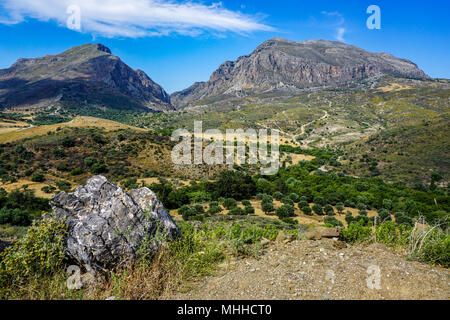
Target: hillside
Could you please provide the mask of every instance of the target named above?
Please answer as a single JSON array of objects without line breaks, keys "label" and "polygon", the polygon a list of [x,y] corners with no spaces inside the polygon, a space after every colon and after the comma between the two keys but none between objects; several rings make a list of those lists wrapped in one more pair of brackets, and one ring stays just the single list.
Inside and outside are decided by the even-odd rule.
[{"label": "hillside", "polygon": [[258,93],[276,91],[283,93],[297,92],[301,89],[322,86],[337,86],[364,79],[378,77],[386,75],[411,78],[428,79],[427,75],[409,60],[397,58],[387,53],[371,53],[360,48],[342,43],[323,40],[310,40],[302,42],[296,42],[278,38],[267,41],[260,45],[249,55],[241,57],[235,61],[228,61],[222,64],[211,76],[209,82],[199,82],[184,90],[171,95],[171,102],[178,108],[199,104],[206,104],[214,99],[222,99],[228,97],[244,96]]},{"label": "hillside", "polygon": [[169,96],[159,85],[154,82],[141,70],[133,70],[116,56],[112,55],[110,49],[100,44],[88,44],[75,47],[56,55],[48,55],[42,58],[20,59],[9,68],[0,70],[0,109],[18,109],[45,110],[62,108],[76,114],[83,114],[83,109],[98,108],[147,112],[158,110],[170,110]]}]

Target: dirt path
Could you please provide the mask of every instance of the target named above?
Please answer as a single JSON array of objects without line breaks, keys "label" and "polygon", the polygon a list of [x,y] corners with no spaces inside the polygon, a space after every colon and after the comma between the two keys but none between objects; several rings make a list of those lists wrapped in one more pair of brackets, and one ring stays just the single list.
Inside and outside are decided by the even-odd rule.
[{"label": "dirt path", "polygon": [[[270,299],[291,299],[295,300],[314,299],[450,299],[450,270],[413,261],[408,261],[400,254],[382,245],[377,244],[364,247],[354,246],[338,249],[336,244],[343,244],[328,238],[318,241],[302,240],[286,243],[273,243],[259,259],[247,259],[228,262],[223,264],[217,274],[199,281],[187,292],[168,297],[170,299],[205,299],[209,300],[222,299]],[[376,279],[377,270],[380,271],[379,284]]]}]

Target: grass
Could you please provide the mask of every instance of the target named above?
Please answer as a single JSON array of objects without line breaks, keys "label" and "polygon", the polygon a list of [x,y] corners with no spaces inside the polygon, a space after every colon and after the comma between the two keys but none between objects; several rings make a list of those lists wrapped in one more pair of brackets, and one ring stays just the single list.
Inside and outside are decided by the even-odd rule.
[{"label": "grass", "polygon": [[[13,249],[3,256],[4,263],[0,280],[9,279],[6,283],[0,281],[0,299],[105,299],[111,296],[121,299],[160,299],[171,292],[188,290],[193,282],[206,275],[214,274],[224,261],[251,256],[259,256],[264,250],[263,238],[273,241],[281,230],[296,237],[304,231],[304,227],[295,227],[272,219],[257,217],[240,217],[218,216],[209,218],[200,226],[186,222],[178,222],[183,237],[164,244],[157,255],[146,255],[144,244],[138,252],[138,258],[133,265],[107,274],[97,275],[93,286],[78,290],[69,290],[66,285],[68,277],[65,273],[68,264],[61,265],[60,246],[59,238],[55,237],[58,233],[53,232],[46,226],[38,225]],[[42,255],[45,251],[46,260],[34,259]],[[35,231],[43,229],[40,236]],[[39,244],[45,241],[45,247]],[[8,268],[14,266],[13,270]]]}]

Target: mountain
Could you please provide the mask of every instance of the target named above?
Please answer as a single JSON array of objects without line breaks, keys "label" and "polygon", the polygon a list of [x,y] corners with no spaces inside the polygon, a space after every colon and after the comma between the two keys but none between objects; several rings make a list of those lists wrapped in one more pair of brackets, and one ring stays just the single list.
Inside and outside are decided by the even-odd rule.
[{"label": "mountain", "polygon": [[409,60],[397,58],[387,53],[372,53],[357,47],[343,43],[323,40],[310,40],[302,42],[295,42],[279,38],[275,38],[265,42],[256,48],[254,52],[249,55],[240,57],[235,61],[228,61],[222,64],[211,76],[208,82],[199,82],[184,90],[171,95],[171,103],[178,108],[197,103],[202,100],[223,95],[234,96],[240,96],[257,92],[275,91],[275,90],[292,92],[309,87],[341,85],[358,80],[386,75],[408,78],[428,79],[427,75]]},{"label": "mountain", "polygon": [[144,111],[165,110],[172,109],[168,95],[163,88],[154,82],[142,70],[134,70],[121,61],[119,57],[112,55],[110,49],[101,44],[86,44],[68,50],[60,54],[31,59],[20,59],[9,68],[0,70],[0,108],[39,108],[51,106],[58,106],[78,108],[90,108],[95,106],[101,108],[110,108],[122,110]]}]

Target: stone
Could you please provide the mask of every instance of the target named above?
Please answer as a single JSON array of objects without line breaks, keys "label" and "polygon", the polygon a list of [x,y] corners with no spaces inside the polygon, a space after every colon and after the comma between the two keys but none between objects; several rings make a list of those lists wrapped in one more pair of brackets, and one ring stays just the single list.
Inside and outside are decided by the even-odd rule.
[{"label": "stone", "polygon": [[95,176],[88,180],[86,185],[80,186],[72,193],[62,192],[52,197],[50,202],[52,209],[50,215],[58,219],[63,219],[68,226],[68,232],[66,240],[66,251],[69,257],[77,263],[97,271],[111,270],[122,264],[127,264],[134,259],[141,243],[145,237],[153,237],[149,250],[156,252],[163,242],[175,238],[179,233],[179,229],[171,217],[153,192],[146,187],[125,192],[122,188],[108,182],[104,176]]},{"label": "stone", "polygon": [[339,237],[341,232],[339,228],[316,227],[315,227],[308,230],[305,234],[306,239],[311,240],[319,240],[323,238],[330,238]]}]

